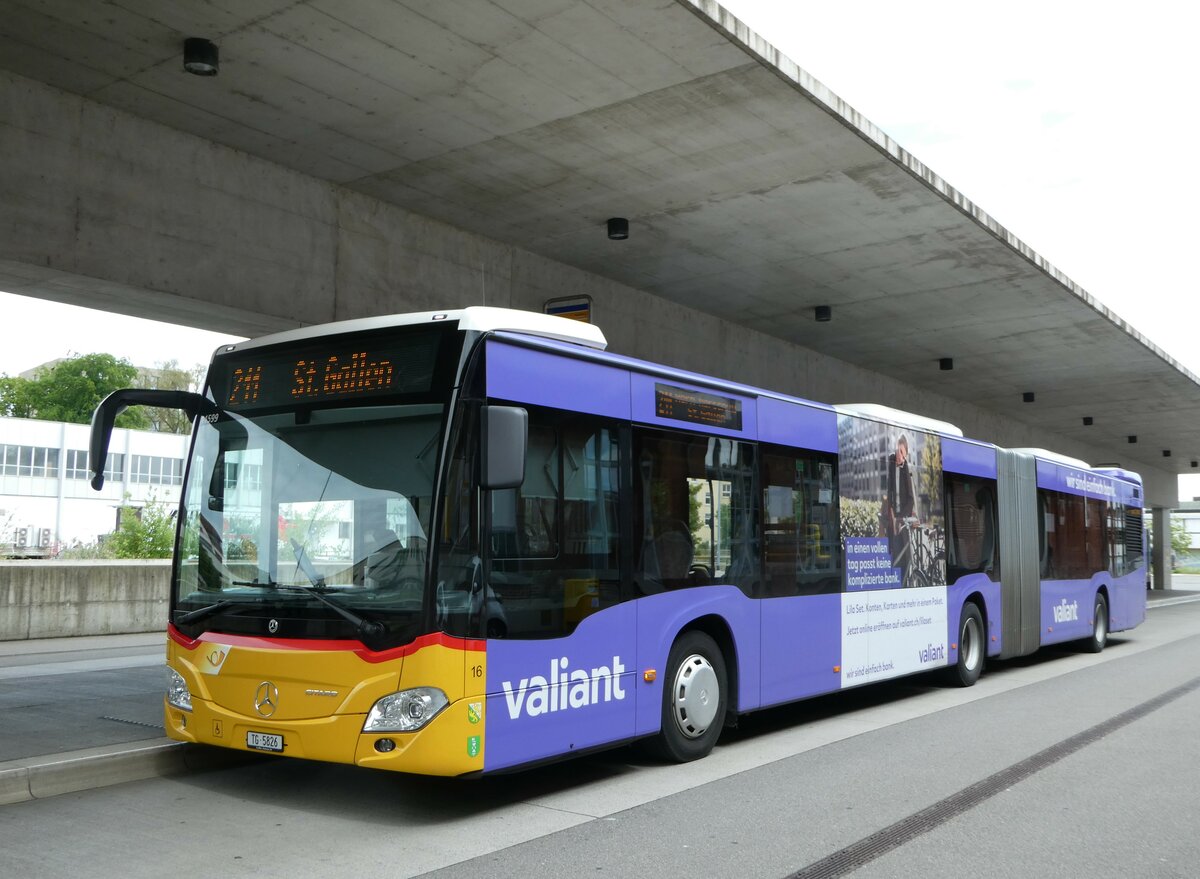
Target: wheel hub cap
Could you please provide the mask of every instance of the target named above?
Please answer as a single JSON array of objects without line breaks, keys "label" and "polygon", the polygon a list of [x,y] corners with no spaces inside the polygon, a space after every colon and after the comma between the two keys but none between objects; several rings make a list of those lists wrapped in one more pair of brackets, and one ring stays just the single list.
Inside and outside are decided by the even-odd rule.
[{"label": "wheel hub cap", "polygon": [[680,731],[689,738],[698,738],[706,732],[716,717],[720,701],[720,696],[717,675],[711,664],[702,655],[691,655],[682,663],[675,677],[672,704],[674,717]]}]

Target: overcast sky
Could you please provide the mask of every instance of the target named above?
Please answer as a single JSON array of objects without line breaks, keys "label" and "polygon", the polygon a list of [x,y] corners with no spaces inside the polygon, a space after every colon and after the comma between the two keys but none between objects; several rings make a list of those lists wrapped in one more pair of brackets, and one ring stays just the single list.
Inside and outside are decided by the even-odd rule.
[{"label": "overcast sky", "polygon": [[0,374],[15,375],[53,359],[92,353],[110,353],[137,366],[156,366],[174,359],[181,368],[189,369],[197,364],[207,364],[218,346],[237,337],[83,308],[0,292],[0,313],[3,317],[3,342],[0,346]]},{"label": "overcast sky", "polygon": [[775,0],[722,0],[723,5],[901,144],[927,166],[1179,362],[1200,376],[1194,251],[1200,176],[1191,170],[1199,127],[1196,118],[1198,4],[1152,0],[1131,4],[1009,0],[1005,3],[933,2],[779,2]]},{"label": "overcast sky", "polygon": [[[1200,128],[1196,108],[1200,77],[1196,41],[1200,28],[1200,4],[1155,0],[1122,4],[1053,0],[980,3],[921,0],[914,2],[802,2],[795,0],[720,0],[723,6],[915,155],[918,159],[1184,367],[1200,376],[1200,302],[1195,261],[1200,180],[1192,165]],[[1200,497],[1200,476],[1181,477],[1181,498]]]},{"label": "overcast sky", "polygon": [[[1200,375],[1197,287],[1192,261],[1200,187],[1191,151],[1198,140],[1196,36],[1200,29],[1200,4],[1146,0],[1137,4],[1011,0],[1003,4],[918,0],[913,3],[779,0],[721,0],[724,6],[890,135],[926,165],[1193,373]],[[0,348],[0,373],[13,374],[55,357],[103,349],[143,366],[174,358],[184,365],[207,361],[213,349],[228,337],[188,330],[171,332],[134,319],[83,312],[22,297],[0,295],[5,343]]]}]

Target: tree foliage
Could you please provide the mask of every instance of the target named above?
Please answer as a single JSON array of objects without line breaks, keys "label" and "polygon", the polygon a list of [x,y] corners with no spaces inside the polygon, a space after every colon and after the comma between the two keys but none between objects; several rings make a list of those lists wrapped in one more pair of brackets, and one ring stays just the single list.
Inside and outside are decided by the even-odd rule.
[{"label": "tree foliage", "polygon": [[152,498],[141,509],[125,506],[120,509],[120,524],[117,530],[103,541],[103,545],[113,558],[128,559],[171,558],[175,533],[175,520],[172,509]]},{"label": "tree foliage", "polygon": [[[4,416],[88,424],[96,405],[113,391],[129,387],[187,390],[199,387],[204,369],[199,365],[189,370],[181,368],[175,360],[168,361],[156,369],[140,371],[126,360],[107,354],[94,353],[61,360],[39,370],[33,378],[0,376],[0,415]],[[190,432],[190,421],[180,410],[139,407],[131,407],[117,417],[116,427],[144,429],[183,434]]]},{"label": "tree foliage", "polygon": [[2,376],[0,380],[0,414],[8,417],[31,418],[36,417],[36,400],[35,383],[28,378]]},{"label": "tree foliage", "polygon": [[[17,377],[0,379],[0,415],[77,423],[89,423],[96,405],[110,393],[121,388],[134,386],[138,375],[137,369],[127,361],[108,354],[89,354],[58,361],[42,369],[31,379]],[[130,409],[120,415],[116,423],[118,427],[149,428],[150,420],[146,413],[137,409]]]},{"label": "tree foliage", "polygon": [[1191,546],[1191,536],[1187,529],[1185,522],[1181,519],[1172,519],[1170,523],[1171,527],[1171,545],[1173,553],[1177,560],[1181,560],[1190,554]]},{"label": "tree foliage", "polygon": [[943,523],[942,512],[942,451],[940,438],[928,434],[927,440],[923,445],[918,470],[920,483],[919,491],[927,503],[926,514],[929,524],[940,527]]},{"label": "tree foliage", "polygon": [[878,500],[859,499],[843,497],[839,500],[842,537],[875,537],[881,535],[882,502]]},{"label": "tree foliage", "polygon": [[[192,390],[199,387],[203,379],[204,367],[198,365],[189,370],[182,369],[176,360],[171,360],[160,365],[157,369],[145,372],[137,386],[142,387],[169,390]],[[191,423],[187,414],[178,409],[146,408],[145,412],[150,421],[150,430],[181,434],[190,434]]]},{"label": "tree foliage", "polygon": [[119,510],[119,526],[113,533],[103,537],[97,542],[72,546],[63,550],[58,557],[65,559],[136,559],[171,558],[173,550],[176,521],[173,508],[151,497],[144,507],[139,508],[128,505],[129,495],[125,496],[125,504]]}]

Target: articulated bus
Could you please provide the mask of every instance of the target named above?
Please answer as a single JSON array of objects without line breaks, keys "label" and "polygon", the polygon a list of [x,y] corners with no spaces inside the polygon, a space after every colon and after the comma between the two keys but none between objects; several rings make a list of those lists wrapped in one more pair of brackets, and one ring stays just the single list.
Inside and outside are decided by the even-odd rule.
[{"label": "articulated bus", "polygon": [[309,327],[221,348],[212,359],[203,393],[129,390],[115,392],[95,412],[90,460],[103,463],[114,417],[128,405],[175,406],[194,416],[171,582],[164,726],[174,740],[413,773],[458,776],[508,770],[645,738],[667,761],[700,759],[737,715],[864,684],[931,670],[964,687],[976,682],[988,657],[1016,657],[1067,640],[1099,652],[1112,631],[1134,628],[1146,616],[1143,507],[1140,477],[1034,449],[1005,449],[968,439],[948,424],[876,406],[830,406],[609,353],[599,328],[553,316],[475,307]]}]

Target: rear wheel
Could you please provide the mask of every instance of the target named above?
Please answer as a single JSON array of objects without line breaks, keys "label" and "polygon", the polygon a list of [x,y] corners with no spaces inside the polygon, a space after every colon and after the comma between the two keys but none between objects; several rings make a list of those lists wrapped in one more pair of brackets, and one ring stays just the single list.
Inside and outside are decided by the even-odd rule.
[{"label": "rear wheel", "polygon": [[673,645],[669,655],[664,683],[661,729],[655,748],[663,758],[676,762],[686,762],[706,756],[713,748],[724,724],[727,696],[727,680],[723,655],[714,640],[703,632],[691,631],[683,634]]},{"label": "rear wheel", "polygon": [[958,631],[958,649],[957,662],[947,669],[947,678],[954,685],[965,687],[972,686],[979,678],[983,670],[985,655],[985,640],[982,614],[977,606],[972,602],[967,602],[962,609]]},{"label": "rear wheel", "polygon": [[1093,616],[1093,629],[1092,636],[1085,642],[1087,652],[1098,653],[1103,650],[1107,642],[1109,627],[1108,611],[1106,598],[1103,594],[1098,593],[1095,600]]}]

